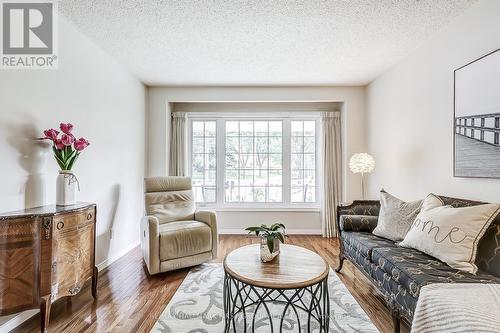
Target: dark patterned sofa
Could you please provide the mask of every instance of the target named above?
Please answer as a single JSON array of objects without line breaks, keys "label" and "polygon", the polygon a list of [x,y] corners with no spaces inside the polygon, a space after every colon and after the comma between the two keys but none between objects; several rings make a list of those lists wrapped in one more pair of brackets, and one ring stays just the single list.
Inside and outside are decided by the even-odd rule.
[{"label": "dark patterned sofa", "polygon": [[[337,273],[341,270],[344,259],[348,259],[369,278],[383,295],[386,303],[392,313],[395,332],[399,332],[401,319],[411,324],[421,286],[433,283],[500,283],[500,215],[494,220],[479,243],[478,252],[476,263],[479,268],[478,274],[474,275],[456,270],[448,266],[439,260],[413,249],[399,247],[392,241],[371,234],[377,224],[380,207],[379,201],[369,200],[355,201],[350,205],[338,207],[336,223],[340,234],[341,245]],[[446,205],[461,207],[482,204],[479,202],[440,196]]]}]

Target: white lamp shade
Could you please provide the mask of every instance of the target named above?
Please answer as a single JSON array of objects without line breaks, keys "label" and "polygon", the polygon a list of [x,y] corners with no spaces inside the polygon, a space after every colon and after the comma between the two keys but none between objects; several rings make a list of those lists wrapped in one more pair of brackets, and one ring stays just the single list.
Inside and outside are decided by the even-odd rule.
[{"label": "white lamp shade", "polygon": [[369,173],[373,171],[375,167],[375,162],[372,156],[366,153],[355,153],[351,158],[349,164],[350,170],[354,173]]}]

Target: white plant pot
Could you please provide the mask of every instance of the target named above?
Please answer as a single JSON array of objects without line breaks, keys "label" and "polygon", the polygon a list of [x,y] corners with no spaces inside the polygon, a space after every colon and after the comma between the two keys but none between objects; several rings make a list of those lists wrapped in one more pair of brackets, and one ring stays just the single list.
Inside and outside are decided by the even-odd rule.
[{"label": "white plant pot", "polygon": [[76,196],[77,184],[78,182],[76,176],[70,171],[61,170],[57,176],[56,187],[56,205],[61,206],[65,206],[74,205],[76,202]]}]

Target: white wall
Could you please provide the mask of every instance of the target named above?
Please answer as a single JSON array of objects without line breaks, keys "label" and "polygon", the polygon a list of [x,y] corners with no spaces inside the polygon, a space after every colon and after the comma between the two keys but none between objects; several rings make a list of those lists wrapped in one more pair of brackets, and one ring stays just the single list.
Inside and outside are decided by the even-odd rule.
[{"label": "white wall", "polygon": [[377,163],[376,170],[369,180],[369,192],[372,197],[377,197],[379,191],[382,187],[400,197],[408,200],[422,197],[430,192],[481,200],[500,202],[500,194],[498,188],[500,180],[453,178],[453,73],[455,69],[471,61],[500,47],[500,0],[487,0],[475,5],[407,59],[371,83],[367,90],[367,106],[369,137],[369,149],[373,154]]},{"label": "white wall", "polygon": [[[344,185],[343,183],[344,200],[348,201],[361,197],[360,178],[351,173],[346,166],[349,157],[356,152],[362,152],[366,151],[365,120],[365,89],[361,87],[195,87],[191,88],[183,87],[153,87],[148,89],[149,96],[148,119],[148,139],[149,147],[147,176],[165,175],[168,173],[170,118],[171,103],[180,102],[204,102],[279,101],[283,102],[304,101],[320,101],[343,102],[342,117],[343,125]],[[238,219],[234,216],[236,212],[218,211],[219,228],[226,232],[231,232],[243,229],[250,224],[280,221],[285,223],[290,232],[301,233],[309,232],[320,233],[320,214],[318,210],[307,212],[278,211],[270,212],[239,212]]]},{"label": "white wall", "polygon": [[[38,148],[32,139],[41,136],[43,129],[58,126],[59,122],[72,122],[75,126],[75,134],[89,139],[92,145],[81,155],[74,168],[81,185],[81,191],[78,195],[78,200],[98,203],[97,223],[96,263],[101,263],[121,254],[139,241],[139,220],[143,212],[142,178],[144,173],[145,101],[145,87],[112,58],[60,17],[59,24],[59,70],[0,70],[0,182],[2,186],[0,193],[0,211],[4,212],[55,202],[55,184],[58,168],[49,148]],[[113,227],[113,239],[109,240],[109,230]]]}]

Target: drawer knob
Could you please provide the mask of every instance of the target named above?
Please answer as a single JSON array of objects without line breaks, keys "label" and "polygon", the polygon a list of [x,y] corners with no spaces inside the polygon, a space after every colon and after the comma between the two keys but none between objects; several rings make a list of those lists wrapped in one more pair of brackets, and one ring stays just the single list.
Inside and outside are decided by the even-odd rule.
[{"label": "drawer knob", "polygon": [[61,230],[64,226],[64,222],[63,221],[59,221],[56,225],[57,230]]},{"label": "drawer knob", "polygon": [[87,213],[87,220],[91,220],[93,215],[91,214],[93,213],[89,213],[88,215]]}]

